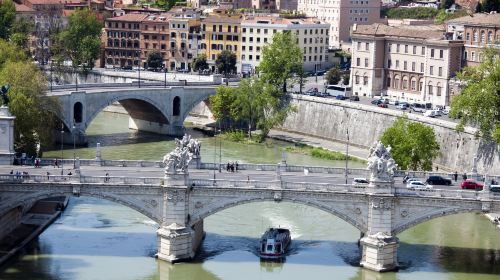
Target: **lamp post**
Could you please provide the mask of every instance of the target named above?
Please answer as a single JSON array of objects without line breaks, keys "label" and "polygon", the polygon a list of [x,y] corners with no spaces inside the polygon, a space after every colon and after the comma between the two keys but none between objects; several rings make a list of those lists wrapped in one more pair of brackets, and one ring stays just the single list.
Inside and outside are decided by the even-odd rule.
[{"label": "lamp post", "polygon": [[75,74],[75,83],[76,91],[78,91],[78,77],[77,68],[73,67]]},{"label": "lamp post", "polygon": [[76,147],[75,134],[75,130],[76,128],[74,124],[73,125],[72,129],[73,143],[73,169],[75,169],[76,155]]},{"label": "lamp post", "polygon": [[165,60],[164,65],[164,88],[166,88],[167,82],[167,69],[166,65],[167,67],[167,63]]},{"label": "lamp post", "polygon": [[214,160],[213,177],[213,185],[215,185],[216,175],[216,161],[217,155],[216,150],[217,146],[216,139],[217,125],[215,123],[214,138]]},{"label": "lamp post", "polygon": [[[222,137],[220,137],[219,142],[219,173],[221,173],[221,147]],[[219,123],[219,135],[221,135],[222,129],[221,130],[221,126]]]},{"label": "lamp post", "polygon": [[141,54],[139,50],[137,53],[138,53],[138,86],[140,89],[141,85],[140,69],[141,67],[141,56],[140,58]]},{"label": "lamp post", "polygon": [[50,90],[52,93],[53,87],[53,77],[52,72],[53,68],[52,70],[53,65],[53,61],[51,58],[50,63]]},{"label": "lamp post", "polygon": [[61,127],[61,174],[62,176],[64,171],[63,160],[63,139],[64,129],[64,125],[62,122]]},{"label": "lamp post", "polygon": [[348,160],[349,156],[348,152],[349,144],[349,132],[347,127],[347,133],[346,131],[347,137],[346,152],[345,169],[345,184],[347,184],[348,178]]}]

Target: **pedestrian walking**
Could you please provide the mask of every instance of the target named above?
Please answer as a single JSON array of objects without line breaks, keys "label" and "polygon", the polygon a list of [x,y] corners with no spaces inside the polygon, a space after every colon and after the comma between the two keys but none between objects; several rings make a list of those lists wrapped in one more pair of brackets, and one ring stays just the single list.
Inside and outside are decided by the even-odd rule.
[{"label": "pedestrian walking", "polygon": [[249,183],[250,179],[248,174],[247,177],[247,183]]},{"label": "pedestrian walking", "polygon": [[458,176],[457,170],[456,172],[455,170],[454,177],[454,181],[457,182]]},{"label": "pedestrian walking", "polygon": [[109,182],[109,173],[106,173],[105,176],[105,182]]},{"label": "pedestrian walking", "polygon": [[50,172],[46,172],[47,178],[47,180],[50,180]]},{"label": "pedestrian walking", "polygon": [[235,167],[236,173],[238,170],[238,166],[239,168],[238,161],[236,161],[235,163]]},{"label": "pedestrian walking", "polygon": [[228,162],[226,166],[226,171],[229,172],[230,170],[230,163]]},{"label": "pedestrian walking", "polygon": [[465,172],[462,176],[462,177],[464,181],[467,180],[467,176]]}]

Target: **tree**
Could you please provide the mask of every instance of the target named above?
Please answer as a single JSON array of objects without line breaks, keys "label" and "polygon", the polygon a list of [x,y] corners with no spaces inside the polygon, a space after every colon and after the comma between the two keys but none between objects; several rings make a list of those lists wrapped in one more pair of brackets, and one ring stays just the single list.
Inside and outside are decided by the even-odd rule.
[{"label": "tree", "polygon": [[263,47],[262,56],[262,60],[259,66],[259,71],[264,81],[274,86],[280,91],[277,92],[286,93],[287,91],[287,86],[293,86],[293,84],[287,84],[300,70],[303,66],[303,62],[302,51],[298,45],[296,37],[290,32],[279,32],[274,34],[272,43]]},{"label": "tree", "polygon": [[1,1],[0,2],[0,39],[8,39],[10,34],[10,29],[15,19],[15,6],[12,0],[3,0]]},{"label": "tree", "polygon": [[17,19],[16,19],[12,26],[11,30],[10,41],[16,45],[22,48],[28,53],[29,51],[28,41],[29,37],[33,31],[34,29],[34,25],[33,21],[25,17],[21,17]]},{"label": "tree", "polygon": [[338,68],[333,68],[327,72],[326,76],[326,80],[329,85],[336,85],[340,82],[341,78],[341,74]]},{"label": "tree", "polygon": [[34,155],[36,151],[36,144],[40,143],[43,147],[52,144],[53,122],[54,118],[52,113],[58,109],[57,102],[44,96],[47,82],[44,75],[39,70],[32,62],[28,60],[25,54],[21,49],[0,39],[0,85],[9,84],[10,88],[8,93],[10,101],[9,104],[9,109],[12,114],[16,116],[14,130],[15,150],[20,151],[27,152]]},{"label": "tree", "polygon": [[98,20],[95,13],[93,11],[85,10],[78,10],[69,16],[69,25],[58,35],[59,42],[63,47],[63,57],[72,61],[72,64],[75,69],[81,67],[85,73],[94,67],[94,61],[99,57],[101,40],[100,39],[102,24]]},{"label": "tree", "polygon": [[344,85],[349,85],[350,80],[350,76],[349,73],[344,73],[342,76],[342,81]]},{"label": "tree", "polygon": [[471,124],[479,128],[477,136],[484,138],[487,142],[492,140],[500,145],[500,52],[498,49],[490,48],[482,52],[481,57],[482,63],[476,67],[465,67],[462,71],[457,74],[457,78],[462,81],[465,86],[462,90],[461,94],[452,99],[451,106],[450,116],[456,118],[462,116],[456,129],[463,131],[465,125]]},{"label": "tree", "polygon": [[215,62],[218,72],[222,74],[226,77],[226,84],[228,84],[228,82],[227,78],[229,74],[235,72],[236,70],[236,54],[228,50],[223,50],[222,52],[217,55],[216,62]]},{"label": "tree", "polygon": [[410,122],[406,116],[400,117],[393,123],[393,125],[385,130],[381,138],[381,142],[386,146],[391,146],[391,153],[399,168],[405,170],[405,169],[420,170],[432,170],[432,160],[437,157],[440,147],[436,140],[436,136],[433,129],[430,127],[417,122]]},{"label": "tree", "polygon": [[447,9],[451,7],[454,3],[454,0],[441,0],[440,3],[440,8],[443,9]]},{"label": "tree", "polygon": [[488,12],[486,13],[493,12],[499,12],[500,10],[500,1],[498,0],[485,0],[482,2],[481,9],[482,7],[482,12]]},{"label": "tree", "polygon": [[147,59],[147,64],[148,68],[152,68],[155,69],[162,68],[163,64],[163,58],[161,54],[158,50],[154,50],[150,52],[149,53]]},{"label": "tree", "polygon": [[216,90],[216,94],[210,97],[209,100],[211,110],[215,118],[227,126],[227,125],[233,118],[232,110],[233,104],[236,98],[235,93],[235,88],[232,88],[223,86],[219,86]]},{"label": "tree", "polygon": [[208,66],[206,54],[199,54],[198,57],[195,58],[192,63],[192,67],[193,71],[202,71],[209,68],[208,67]]}]

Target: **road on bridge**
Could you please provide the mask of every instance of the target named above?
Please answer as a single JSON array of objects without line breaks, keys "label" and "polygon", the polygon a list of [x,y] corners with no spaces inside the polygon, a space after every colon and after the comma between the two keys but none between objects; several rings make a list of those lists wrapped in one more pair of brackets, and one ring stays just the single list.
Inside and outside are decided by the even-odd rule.
[{"label": "road on bridge", "polygon": [[[277,179],[277,173],[274,171],[241,170],[236,172],[227,172],[224,168],[221,172],[207,169],[190,169],[189,174],[191,179],[213,179],[215,173],[215,179],[219,180],[260,181],[273,181]],[[128,167],[100,166],[82,166],[80,169],[82,175],[87,176],[103,177],[107,174],[111,177],[155,177],[160,178],[164,176],[164,169],[157,167]],[[309,172],[306,176],[304,172],[281,172],[281,181],[299,183],[338,184],[345,184],[345,178],[344,174],[313,173]],[[51,166],[44,166],[41,168],[35,168],[32,166],[0,166],[0,174],[8,174],[12,171],[15,175],[16,171],[27,172],[31,175],[47,175],[47,171],[52,175],[61,175],[61,168],[55,168]],[[451,186],[434,186],[435,189],[456,190],[460,190],[460,181],[453,182]],[[395,178],[395,187],[402,187],[406,186],[402,182],[402,178]],[[359,178],[359,175],[348,175],[348,184],[352,184],[353,178]],[[75,171],[71,168],[69,169],[65,168],[63,173],[67,176],[70,171],[74,177]],[[425,182],[425,177],[420,179]]]}]

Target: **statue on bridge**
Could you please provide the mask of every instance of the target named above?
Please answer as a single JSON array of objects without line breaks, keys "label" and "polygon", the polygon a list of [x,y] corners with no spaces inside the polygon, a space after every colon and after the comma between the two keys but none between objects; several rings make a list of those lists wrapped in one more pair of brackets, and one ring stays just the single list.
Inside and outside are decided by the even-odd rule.
[{"label": "statue on bridge", "polygon": [[163,157],[163,162],[165,165],[165,173],[168,174],[187,173],[188,167],[190,162],[193,157],[198,157],[200,154],[200,149],[201,145],[199,141],[195,139],[191,139],[191,135],[184,135],[182,139],[175,139],[176,144],[176,148],[171,152],[167,154]]},{"label": "statue on bridge", "polygon": [[10,88],[10,85],[3,85],[0,89],[0,94],[2,98],[2,104],[7,107],[8,107],[9,99],[7,94]]},{"label": "statue on bridge", "polygon": [[379,140],[370,149],[368,160],[368,169],[370,172],[370,180],[372,181],[376,180],[391,181],[397,168],[397,165],[392,157],[390,153],[392,147],[388,146],[386,149],[384,146]]}]

